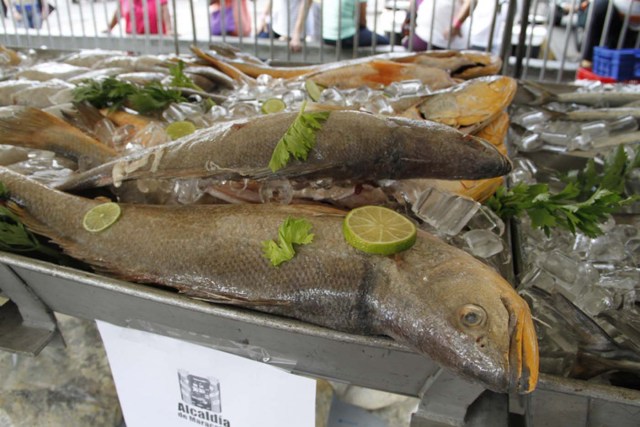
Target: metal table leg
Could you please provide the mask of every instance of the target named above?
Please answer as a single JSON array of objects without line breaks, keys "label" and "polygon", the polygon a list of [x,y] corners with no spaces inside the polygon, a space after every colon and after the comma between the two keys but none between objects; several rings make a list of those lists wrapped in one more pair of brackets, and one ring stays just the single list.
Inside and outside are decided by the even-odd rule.
[{"label": "metal table leg", "polygon": [[468,408],[485,390],[482,386],[461,379],[441,368],[434,376],[423,396],[417,412],[413,414],[410,427],[425,427],[464,426]]},{"label": "metal table leg", "polygon": [[0,350],[36,355],[55,337],[58,330],[56,320],[52,312],[11,268],[4,264],[0,264],[0,290],[11,300],[0,306]]}]

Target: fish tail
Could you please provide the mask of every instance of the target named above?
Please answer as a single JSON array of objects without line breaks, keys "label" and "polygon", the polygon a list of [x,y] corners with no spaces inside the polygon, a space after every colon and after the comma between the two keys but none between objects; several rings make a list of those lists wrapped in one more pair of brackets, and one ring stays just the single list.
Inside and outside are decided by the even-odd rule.
[{"label": "fish tail", "polygon": [[117,156],[115,150],[103,144],[62,120],[50,114],[35,108],[14,106],[6,108],[9,113],[0,115],[0,141],[5,144],[36,149],[52,151],[63,156],[77,160],[82,157],[91,158],[91,162],[100,163]]}]

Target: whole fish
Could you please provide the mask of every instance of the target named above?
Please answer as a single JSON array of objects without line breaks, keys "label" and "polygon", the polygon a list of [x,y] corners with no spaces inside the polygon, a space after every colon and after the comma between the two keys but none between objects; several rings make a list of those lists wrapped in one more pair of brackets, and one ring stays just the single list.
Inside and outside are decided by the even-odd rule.
[{"label": "whole fish", "polygon": [[[189,296],[211,301],[238,305],[347,332],[368,335],[386,335],[418,351],[456,373],[496,391],[530,392],[535,388],[538,372],[537,340],[528,306],[499,274],[471,256],[421,231],[413,248],[391,257],[364,254],[347,244],[342,235],[343,212],[325,207],[297,205],[210,205],[177,207],[121,204],[121,217],[105,231],[94,234],[83,229],[83,215],[101,202],[55,191],[0,167],[0,180],[7,187],[12,201],[9,205],[30,229],[53,240],[68,254],[92,265],[95,269],[125,280],[169,286]],[[299,247],[293,260],[275,267],[263,255],[261,242],[277,238],[279,225],[290,216],[307,219],[312,225],[313,243]]]},{"label": "whole fish", "polygon": [[[419,177],[450,179],[477,179],[502,176],[511,170],[511,162],[487,142],[434,122],[382,117],[356,111],[332,111],[315,135],[316,143],[305,161],[292,160],[280,170],[273,172],[268,167],[274,149],[298,116],[298,112],[286,112],[219,123],[172,142],[136,152],[75,176],[61,188],[74,189],[114,184],[118,186],[123,180],[144,178],[196,178],[272,180],[276,179],[307,180],[327,178],[338,180],[370,181],[380,179],[397,179]],[[3,133],[0,128],[0,140]]]},{"label": "whole fish", "polygon": [[[309,79],[322,86],[343,89],[355,88],[366,86],[375,89],[381,89],[395,81],[408,80],[419,80],[430,89],[434,90],[449,87],[455,84],[456,80],[451,77],[447,71],[438,68],[409,63],[400,63],[384,59],[360,59],[336,62],[307,68],[303,74],[298,69],[291,73],[266,73],[274,76],[294,80],[300,78]],[[251,76],[235,66],[219,58],[210,56],[202,53],[209,63],[236,80],[251,85],[254,81]],[[196,48],[192,48],[196,53],[201,51]]]},{"label": "whole fish", "polygon": [[614,91],[592,92],[583,92],[573,91],[558,93],[550,91],[543,85],[530,81],[519,81],[518,90],[514,100],[515,104],[520,104],[532,106],[544,105],[551,102],[568,103],[573,103],[585,105],[607,105],[611,107],[623,106],[631,103],[640,100],[640,91]]},{"label": "whole fish", "polygon": [[394,82],[406,80],[418,80],[431,90],[436,90],[456,85],[456,80],[451,77],[447,71],[437,68],[411,63],[400,63],[388,60],[378,59],[350,65],[339,63],[332,67],[325,68],[318,71],[305,74],[304,78],[325,87],[332,87],[340,89],[358,88],[364,85],[373,89],[382,89]]},{"label": "whole fish", "polygon": [[415,64],[444,70],[453,77],[467,79],[496,73],[500,70],[502,63],[499,57],[477,51],[439,51],[417,52],[410,53],[400,52],[385,53],[361,58],[350,59],[332,63],[303,66],[272,66],[261,61],[257,61],[253,58],[241,57],[232,52],[211,46],[212,51],[204,51],[192,45],[192,50],[199,58],[215,66],[220,66],[218,60],[231,65],[248,76],[255,78],[262,74],[267,74],[273,77],[289,79],[329,69],[337,66],[342,67],[359,65],[378,60],[387,60],[400,63]]},{"label": "whole fish", "polygon": [[44,62],[32,66],[16,73],[16,78],[21,79],[27,79],[41,81],[45,81],[55,79],[65,80],[74,76],[87,73],[90,69],[86,67],[81,67],[69,64],[58,62]]}]

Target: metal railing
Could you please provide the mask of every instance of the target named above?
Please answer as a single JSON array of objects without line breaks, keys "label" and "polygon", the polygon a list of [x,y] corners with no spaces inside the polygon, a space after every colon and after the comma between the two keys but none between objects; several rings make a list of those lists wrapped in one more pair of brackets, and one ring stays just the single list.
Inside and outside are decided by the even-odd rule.
[{"label": "metal railing", "polygon": [[[477,49],[494,52],[503,58],[505,65],[503,73],[522,78],[562,82],[573,79],[581,60],[589,56],[588,45],[608,46],[614,48],[639,47],[637,26],[640,20],[640,0],[588,0],[589,8],[580,0],[568,0],[562,4],[547,0],[368,0],[366,6],[366,27],[373,33],[384,37],[384,43],[374,38],[369,44],[356,32],[353,37],[353,49],[339,41],[332,46],[324,42],[327,19],[333,7],[344,14],[342,2],[335,0],[309,0],[316,15],[316,28],[303,26],[299,51],[293,51],[290,35],[294,33],[295,20],[301,0],[129,0],[4,0],[9,6],[9,12],[0,24],[0,43],[11,47],[74,50],[92,48],[114,49],[144,53],[185,53],[193,43],[202,47],[214,41],[223,41],[262,58],[285,63],[319,63],[383,52],[397,52],[416,49],[416,40],[433,41],[427,48]],[[38,28],[26,28],[25,19],[18,21],[13,9],[24,10],[39,2],[48,3],[53,10]],[[230,15],[238,21],[234,32],[223,25],[219,35],[212,33],[212,1],[218,2],[219,16],[224,23]],[[271,31],[260,34],[263,20],[272,24],[284,17],[287,26],[279,38]],[[442,43],[442,27],[451,31],[457,26],[461,27],[461,35]],[[473,11],[463,23],[456,22],[466,2]],[[362,17],[360,8],[355,8],[350,26],[357,28]],[[171,19],[166,26],[160,12],[165,6]],[[484,28],[484,40],[479,40],[475,35],[480,27]],[[237,10],[246,7],[243,19],[238,19]],[[157,30],[169,26],[167,34],[157,34]],[[107,32],[111,20],[120,22]],[[136,19],[135,10],[141,12],[142,18]],[[287,10],[292,10],[290,19],[286,20]],[[492,10],[488,20],[485,12]],[[129,29],[125,24],[128,13]],[[339,25],[338,36],[344,28]],[[274,6],[267,8],[267,1]]]}]

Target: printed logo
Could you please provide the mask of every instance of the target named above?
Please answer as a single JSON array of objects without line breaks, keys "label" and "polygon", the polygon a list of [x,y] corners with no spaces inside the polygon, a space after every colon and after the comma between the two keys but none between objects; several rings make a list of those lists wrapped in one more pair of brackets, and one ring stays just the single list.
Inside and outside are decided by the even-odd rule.
[{"label": "printed logo", "polygon": [[198,424],[207,427],[230,427],[230,422],[221,416],[222,411],[220,387],[220,381],[211,377],[204,377],[193,375],[184,370],[179,370],[178,375],[181,397],[182,402],[178,403],[178,416]]}]

